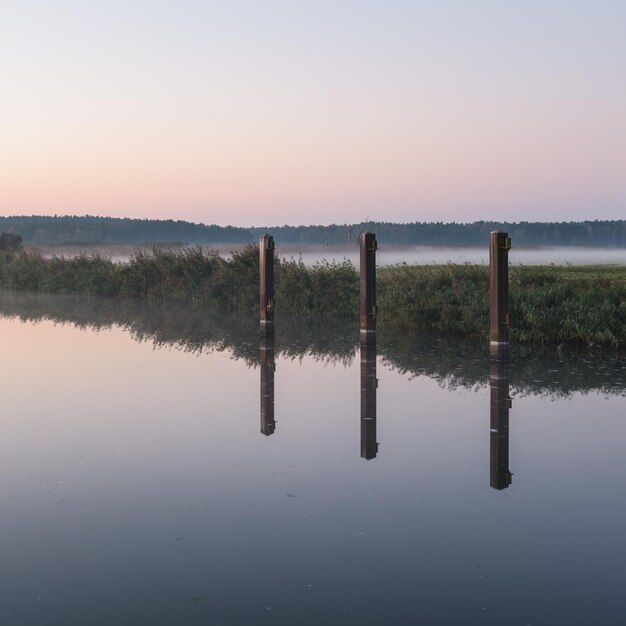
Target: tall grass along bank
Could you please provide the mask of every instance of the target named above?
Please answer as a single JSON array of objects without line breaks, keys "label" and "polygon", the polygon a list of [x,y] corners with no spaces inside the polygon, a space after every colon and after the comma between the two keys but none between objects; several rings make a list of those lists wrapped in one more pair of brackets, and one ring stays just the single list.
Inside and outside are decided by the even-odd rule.
[{"label": "tall grass along bank", "polygon": [[[33,252],[0,252],[0,286],[10,290],[66,294],[98,295],[174,302],[256,315],[258,307],[258,248],[250,246],[228,258],[200,248],[140,252],[124,265],[98,255],[44,258]],[[511,341],[519,343],[553,343],[626,348],[626,268],[600,266],[578,267],[516,267],[510,267]],[[378,268],[378,289],[379,326],[393,330],[488,338],[488,270],[485,266],[451,264],[443,266],[418,266],[400,265]],[[309,267],[296,260],[277,260],[275,271],[276,313],[303,316],[333,317],[356,320],[358,316],[358,272],[350,262],[322,263]]]}]

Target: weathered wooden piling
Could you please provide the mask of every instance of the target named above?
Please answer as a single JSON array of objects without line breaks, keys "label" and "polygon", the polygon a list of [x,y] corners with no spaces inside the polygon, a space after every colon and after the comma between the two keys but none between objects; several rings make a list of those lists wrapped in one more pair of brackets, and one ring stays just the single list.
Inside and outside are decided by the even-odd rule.
[{"label": "weathered wooden piling", "polygon": [[512,406],[512,401],[509,395],[509,360],[492,360],[490,368],[490,484],[493,489],[502,490],[508,487],[512,481],[512,475],[509,469],[509,412]]},{"label": "weathered wooden piling", "polygon": [[275,363],[274,336],[270,334],[261,337],[260,344],[260,430],[262,434],[268,436],[274,433],[276,425],[274,414],[274,383]]},{"label": "weathered wooden piling", "polygon": [[510,326],[508,286],[509,281],[508,272],[508,253],[511,247],[511,241],[507,233],[499,231],[490,232],[489,265],[490,313],[490,356],[494,359],[503,359],[509,357],[509,334]]},{"label": "weathered wooden piling", "polygon": [[362,345],[374,344],[376,340],[376,256],[377,244],[375,234],[367,232],[360,234],[359,238],[360,256],[360,340]]},{"label": "weathered wooden piling", "polygon": [[360,351],[361,363],[360,382],[361,390],[361,417],[360,421],[361,449],[361,457],[367,460],[371,460],[377,456],[378,449],[377,434],[377,402],[376,398],[378,383],[376,373],[376,360],[377,352],[376,343],[361,346]]},{"label": "weathered wooden piling", "polygon": [[262,334],[266,335],[270,335],[274,333],[274,241],[272,235],[267,234],[260,236],[259,247],[260,292],[260,329]]}]

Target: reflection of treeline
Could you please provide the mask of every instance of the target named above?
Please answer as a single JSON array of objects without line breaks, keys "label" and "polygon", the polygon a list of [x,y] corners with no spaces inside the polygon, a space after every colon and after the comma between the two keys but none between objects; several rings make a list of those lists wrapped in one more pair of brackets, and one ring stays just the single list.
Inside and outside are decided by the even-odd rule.
[{"label": "reflection of treeline", "polygon": [[498,228],[508,231],[516,246],[543,246],[550,245],[626,247],[626,220],[571,222],[477,222],[469,224],[447,223],[411,223],[367,222],[337,225],[289,226],[254,228],[223,227],[182,221],[81,216],[14,216],[0,218],[0,231],[10,231],[22,235],[25,244],[84,244],[178,242],[183,244],[250,243],[266,232],[271,232],[277,243],[294,244],[354,244],[359,233],[368,230],[375,232],[380,243],[390,245],[485,246],[490,231]]},{"label": "reflection of treeline", "polygon": [[[259,336],[257,320],[252,316],[227,316],[176,305],[154,305],[141,301],[3,292],[0,302],[0,316],[36,322],[47,320],[95,330],[102,330],[117,326],[127,331],[137,341],[194,352],[230,350],[235,358],[243,359],[251,367],[259,361]],[[566,396],[575,391],[626,395],[626,359],[622,356],[597,352],[516,350],[512,359],[510,377],[513,392],[519,394],[541,394],[553,396]],[[489,368],[488,350],[485,343],[451,341],[429,336],[381,331],[378,340],[378,353],[386,364],[405,375],[434,377],[444,387],[473,389],[488,384]],[[358,357],[358,329],[354,323],[345,321],[321,324],[292,317],[284,317],[277,326],[275,345],[277,355],[289,358],[311,357],[327,361],[348,364]]]},{"label": "reflection of treeline", "polygon": [[[54,257],[47,259],[36,253],[20,253],[0,258],[0,286],[14,290],[52,293],[113,296],[167,302],[177,302],[199,307],[255,315],[258,309],[258,250],[254,245],[227,259],[200,248],[139,252],[128,263],[118,264],[103,256]],[[623,348],[626,344],[626,269],[612,267],[516,267],[511,267],[511,340],[517,343],[552,343]],[[488,325],[488,280],[486,267],[466,265],[424,266],[397,265],[380,269],[378,273],[378,306],[380,327],[398,331],[486,338]],[[350,262],[317,264],[310,268],[295,260],[276,260],[276,315],[356,319],[358,308],[358,273]]]}]

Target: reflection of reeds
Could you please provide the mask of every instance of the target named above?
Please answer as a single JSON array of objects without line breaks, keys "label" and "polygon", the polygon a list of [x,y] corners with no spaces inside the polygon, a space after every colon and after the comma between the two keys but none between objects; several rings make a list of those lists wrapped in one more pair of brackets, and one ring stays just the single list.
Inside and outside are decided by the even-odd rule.
[{"label": "reflection of reeds", "polygon": [[[179,250],[138,251],[128,263],[120,264],[102,256],[55,257],[48,259],[31,252],[0,259],[0,285],[13,290],[68,294],[101,295],[180,303],[230,312],[255,314],[258,307],[258,248],[249,246],[226,259],[209,250],[198,247]],[[626,348],[626,267],[523,267],[515,266],[510,268],[511,343],[547,343]],[[378,296],[379,328],[405,332],[412,331],[486,339],[488,326],[488,288],[487,267],[451,264],[442,266],[418,266],[398,265],[378,269]],[[298,261],[277,259],[275,271],[276,316],[291,315],[355,320],[358,312],[358,273],[350,262],[322,263],[309,267]]]},{"label": "reflection of reeds", "polygon": [[[259,359],[259,332],[255,316],[225,315],[180,305],[148,303],[140,300],[34,294],[18,294],[4,291],[0,300],[0,317],[36,322],[47,320],[97,330],[118,326],[129,332],[135,341],[152,343],[157,348],[171,348],[197,353],[227,350],[250,366],[257,366]],[[543,351],[536,349],[516,349],[511,364],[510,378],[512,394],[539,394],[552,397],[567,396],[574,392],[595,392],[607,395],[626,395],[626,358],[614,353],[548,349]],[[383,362],[400,373],[414,377],[425,376],[435,379],[445,388],[475,389],[487,385],[489,380],[489,357],[486,342],[452,340],[415,333],[399,333],[386,329],[379,332],[378,353]],[[351,321],[319,323],[299,317],[285,316],[276,328],[275,355],[292,359],[307,357],[348,366],[357,354],[359,338],[358,325]]]},{"label": "reflection of reeds", "polygon": [[[517,395],[541,395],[551,397],[566,397],[575,392],[626,396],[626,356],[613,351],[565,348],[558,350],[548,347],[518,346],[513,352],[510,362],[510,377],[511,393]],[[382,333],[379,342],[379,352],[388,366],[401,373],[412,377],[425,376],[437,380],[442,387],[449,389],[457,388],[475,390],[489,385],[490,360],[488,346],[485,342],[480,342],[411,334]]]}]

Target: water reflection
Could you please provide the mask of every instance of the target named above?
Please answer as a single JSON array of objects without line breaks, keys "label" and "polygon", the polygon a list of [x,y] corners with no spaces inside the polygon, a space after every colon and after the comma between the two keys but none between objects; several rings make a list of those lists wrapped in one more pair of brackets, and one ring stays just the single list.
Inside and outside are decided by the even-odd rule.
[{"label": "water reflection", "polygon": [[260,429],[261,433],[267,436],[271,435],[275,432],[276,424],[274,414],[274,384],[275,362],[275,346],[274,335],[268,336],[261,336],[260,343]]},{"label": "water reflection", "polygon": [[512,481],[512,475],[509,469],[509,412],[512,405],[512,401],[509,395],[509,378],[510,364],[508,360],[492,361],[490,369],[490,484],[494,489],[501,490],[508,488]]},{"label": "water reflection", "polygon": [[[259,364],[258,321],[256,315],[236,316],[170,304],[155,304],[134,300],[36,294],[22,294],[3,291],[0,300],[0,317],[36,322],[46,320],[97,330],[118,326],[127,331],[135,341],[150,342],[155,346],[195,352],[228,350],[235,357],[254,367]],[[511,393],[518,395],[540,395],[553,398],[566,397],[576,392],[626,396],[626,359],[623,354],[533,347],[515,346],[509,378]],[[378,331],[378,353],[386,367],[412,377],[424,375],[437,380],[442,387],[475,389],[486,385],[489,357],[485,340],[461,341],[451,338],[429,337],[418,334],[394,333],[383,328]],[[300,358],[304,356],[349,365],[356,355],[359,341],[358,320],[324,320],[324,324],[300,318],[282,318],[277,322],[275,355],[284,358]]]},{"label": "water reflection", "polygon": [[361,442],[361,457],[367,460],[371,460],[377,456],[378,449],[377,434],[377,413],[376,398],[378,382],[376,372],[377,345],[362,345],[360,349],[360,384],[361,406],[360,430]]},{"label": "water reflection", "polygon": [[[378,331],[377,348],[358,352],[358,323],[336,326],[278,319],[275,342],[260,342],[256,315],[235,318],[170,306],[152,306],[122,301],[40,297],[11,299],[0,293],[0,330],[3,359],[1,484],[4,567],[0,624],[58,625],[88,624],[251,624],[260,626],[332,624],[371,626],[385,623],[500,626],[504,624],[617,624],[625,621],[622,582],[626,574],[626,502],[614,479],[624,473],[624,397],[602,398],[597,393],[623,389],[623,359],[553,353],[545,360],[530,352],[492,369],[483,345]],[[487,486],[486,400],[491,394],[490,483],[499,490],[510,484],[508,431],[509,393],[515,398],[511,468],[519,472],[510,496]],[[290,417],[276,439],[261,439],[275,430],[273,392],[276,383],[276,408]],[[381,377],[382,457],[377,459],[377,376]],[[42,319],[73,325],[65,328],[32,324]],[[517,400],[516,390],[551,395]],[[572,401],[554,400],[577,389]],[[115,327],[99,337],[93,329]]]}]

